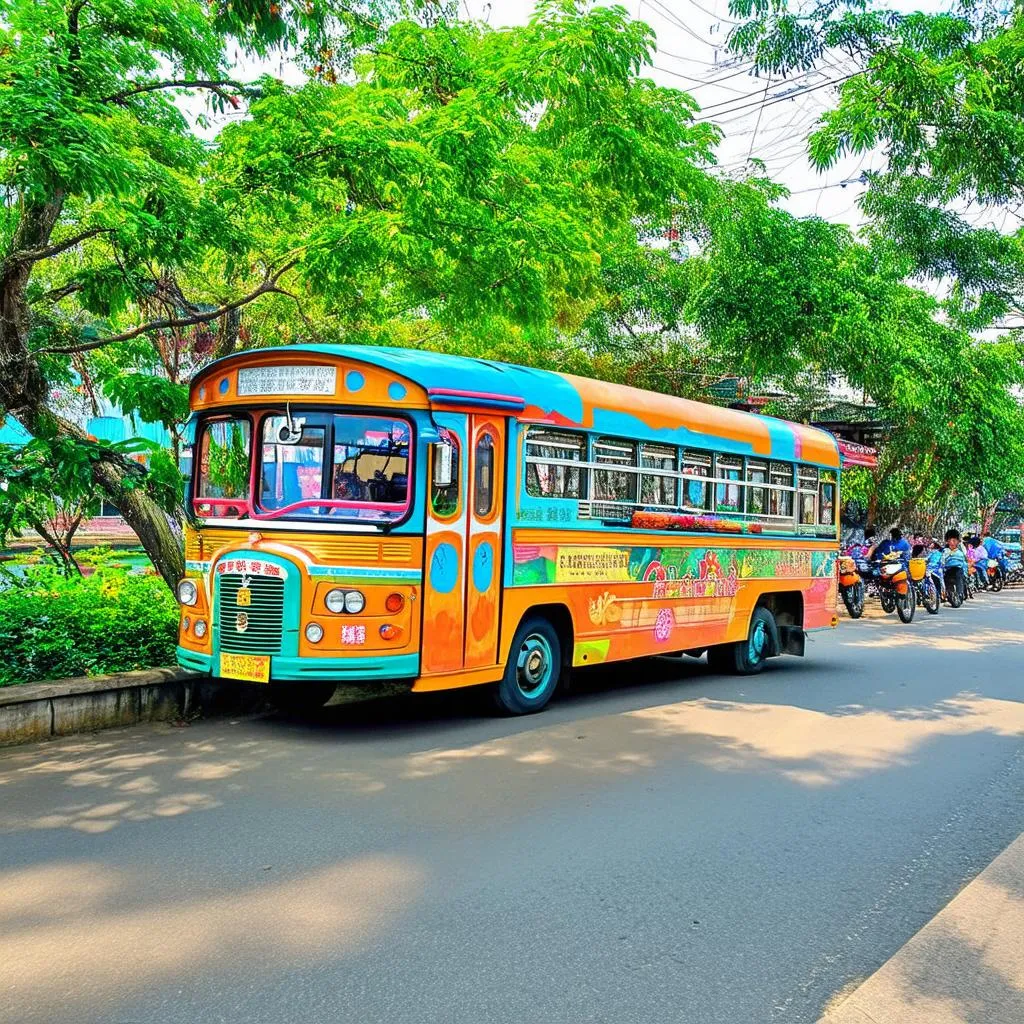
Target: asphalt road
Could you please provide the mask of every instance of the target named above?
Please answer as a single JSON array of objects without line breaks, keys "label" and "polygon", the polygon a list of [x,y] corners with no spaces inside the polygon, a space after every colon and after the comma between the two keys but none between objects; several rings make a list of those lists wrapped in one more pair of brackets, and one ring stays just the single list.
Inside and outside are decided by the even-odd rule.
[{"label": "asphalt road", "polygon": [[142,1024],[341,1022],[752,1024],[814,1022],[830,998],[880,966],[1024,828],[1024,594],[1008,592],[902,626],[893,618],[842,622],[838,633],[816,636],[805,660],[783,659],[749,680],[712,675],[703,664],[661,662],[589,670],[574,693],[538,717],[495,719],[449,695],[327,710],[311,722],[277,717],[131,729],[0,753],[0,1019],[7,1021]]}]

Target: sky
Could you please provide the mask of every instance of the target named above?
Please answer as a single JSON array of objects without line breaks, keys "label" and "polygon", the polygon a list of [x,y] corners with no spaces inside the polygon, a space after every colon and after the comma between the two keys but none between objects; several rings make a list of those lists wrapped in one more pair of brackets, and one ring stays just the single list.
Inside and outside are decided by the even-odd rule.
[{"label": "sky", "polygon": [[[821,70],[784,79],[752,76],[748,61],[738,59],[726,49],[727,35],[735,23],[728,15],[728,0],[619,0],[632,15],[648,23],[656,33],[657,53],[645,73],[659,84],[688,91],[702,107],[700,117],[717,123],[725,134],[717,153],[722,174],[740,174],[751,157],[765,161],[768,176],[786,186],[792,194],[781,204],[796,217],[814,215],[855,226],[861,221],[856,201],[865,188],[857,178],[872,167],[871,156],[846,158],[821,174],[811,167],[806,155],[806,139],[823,112],[835,104],[837,90],[830,83],[858,69],[843,53],[830,53]],[[460,0],[461,15],[484,20],[495,26],[525,23],[533,10],[534,0]],[[927,1],[913,5],[919,10],[937,6]]]}]

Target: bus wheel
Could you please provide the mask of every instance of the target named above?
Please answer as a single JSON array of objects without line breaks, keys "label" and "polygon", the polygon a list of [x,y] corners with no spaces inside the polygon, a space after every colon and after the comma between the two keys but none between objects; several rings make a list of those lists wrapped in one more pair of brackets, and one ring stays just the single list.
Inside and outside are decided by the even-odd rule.
[{"label": "bus wheel", "polygon": [[546,618],[537,616],[526,619],[520,626],[513,641],[502,679],[494,686],[493,697],[498,710],[505,714],[520,715],[540,711],[548,704],[557,686],[561,671],[561,645],[558,633]]},{"label": "bus wheel", "polygon": [[270,684],[269,697],[272,704],[280,710],[287,712],[306,712],[320,708],[330,700],[336,690],[336,684],[332,682],[297,682],[281,684]]},{"label": "bus wheel", "polygon": [[768,658],[774,653],[778,634],[774,617],[767,608],[760,606],[753,611],[747,640],[708,648],[708,665],[714,671],[727,672],[735,674],[750,675],[760,672]]}]

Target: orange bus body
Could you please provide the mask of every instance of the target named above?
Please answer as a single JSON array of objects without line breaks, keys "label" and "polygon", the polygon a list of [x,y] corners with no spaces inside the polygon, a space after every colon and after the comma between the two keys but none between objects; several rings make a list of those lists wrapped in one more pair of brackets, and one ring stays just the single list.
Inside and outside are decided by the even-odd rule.
[{"label": "orange bus body", "polygon": [[802,653],[805,631],[836,625],[839,457],[833,436],[813,428],[598,381],[485,361],[385,347],[297,346],[241,353],[213,364],[197,376],[190,390],[196,433],[191,499],[200,522],[186,532],[187,585],[179,639],[179,662],[217,676],[299,687],[312,682],[399,682],[421,692],[500,681],[505,674],[522,623],[538,616],[551,624],[565,668],[746,643],[758,608],[770,613],[776,653]]}]

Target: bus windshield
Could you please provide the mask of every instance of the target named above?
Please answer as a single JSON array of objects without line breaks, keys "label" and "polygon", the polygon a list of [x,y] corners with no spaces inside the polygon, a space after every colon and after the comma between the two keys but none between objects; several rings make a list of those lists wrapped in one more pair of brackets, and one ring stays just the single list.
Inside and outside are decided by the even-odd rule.
[{"label": "bus windshield", "polygon": [[306,412],[290,409],[288,415],[271,414],[264,417],[261,426],[261,461],[259,511],[265,516],[384,522],[394,522],[404,517],[409,507],[410,429],[408,421],[382,416]]},{"label": "bus windshield", "polygon": [[[344,414],[293,408],[255,416],[228,416],[208,419],[202,426],[199,443],[200,460],[196,468],[195,509],[200,516],[313,519],[391,524],[405,517],[410,504],[410,424],[405,420],[384,416]],[[256,501],[251,493],[252,461],[258,455],[258,482]],[[258,434],[259,444],[252,444],[252,433]]]}]

